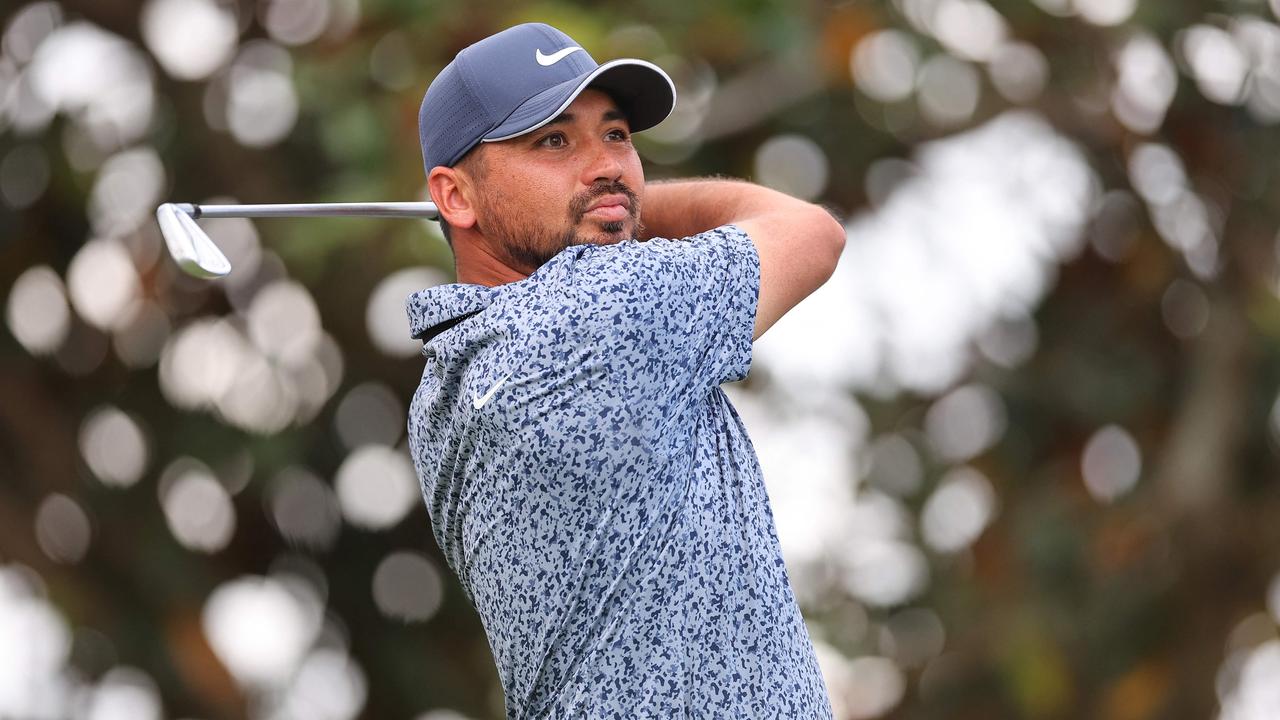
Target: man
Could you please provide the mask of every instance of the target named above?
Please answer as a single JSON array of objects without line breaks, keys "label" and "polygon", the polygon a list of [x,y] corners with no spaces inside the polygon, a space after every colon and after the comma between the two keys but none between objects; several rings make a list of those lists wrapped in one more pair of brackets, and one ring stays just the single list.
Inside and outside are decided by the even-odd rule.
[{"label": "man", "polygon": [[753,340],[830,276],[843,246],[844,230],[821,208],[748,183],[719,180],[646,184],[630,134],[658,124],[675,106],[674,85],[658,67],[635,59],[597,65],[571,38],[544,24],[510,27],[464,50],[435,78],[422,103],[420,130],[429,189],[455,253],[458,284],[429,288],[408,300],[412,332],[424,342],[425,370],[409,414],[411,447],[438,543],[483,620],[512,718],[812,718],[832,715],[814,653],[787,580],[757,460],[742,424],[718,385],[747,376]]}]

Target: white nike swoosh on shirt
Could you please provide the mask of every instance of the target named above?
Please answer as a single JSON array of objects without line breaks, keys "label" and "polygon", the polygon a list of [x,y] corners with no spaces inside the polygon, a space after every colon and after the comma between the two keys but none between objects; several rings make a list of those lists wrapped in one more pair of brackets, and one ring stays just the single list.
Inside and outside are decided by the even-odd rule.
[{"label": "white nike swoosh on shirt", "polygon": [[508,374],[499,380],[483,395],[479,397],[473,398],[473,407],[476,409],[481,409],[493,396],[511,375],[510,371]]},{"label": "white nike swoosh on shirt", "polygon": [[579,47],[575,46],[573,47],[565,48],[555,52],[550,55],[546,55],[538,48],[535,53],[535,58],[538,63],[543,66],[550,66],[555,64],[568,55],[576,51],[583,50]]}]

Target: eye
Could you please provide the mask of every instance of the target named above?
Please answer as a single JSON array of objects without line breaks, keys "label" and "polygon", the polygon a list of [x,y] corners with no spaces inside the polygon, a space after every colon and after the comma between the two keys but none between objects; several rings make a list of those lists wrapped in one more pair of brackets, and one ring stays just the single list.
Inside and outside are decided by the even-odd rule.
[{"label": "eye", "polygon": [[616,128],[609,131],[606,135],[606,139],[614,141],[624,141],[629,138],[629,134],[626,129]]},{"label": "eye", "polygon": [[567,139],[562,132],[553,132],[539,139],[538,144],[541,146],[551,148],[560,148],[567,145]]}]

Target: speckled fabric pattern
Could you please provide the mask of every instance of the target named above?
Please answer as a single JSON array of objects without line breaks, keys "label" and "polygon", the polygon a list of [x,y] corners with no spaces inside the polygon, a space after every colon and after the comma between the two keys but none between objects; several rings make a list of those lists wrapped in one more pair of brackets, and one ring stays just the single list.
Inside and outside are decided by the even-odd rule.
[{"label": "speckled fabric pattern", "polygon": [[437,541],[483,620],[505,692],[507,718],[830,718],[831,712],[815,656],[787,578],[756,455],[739,418],[719,385],[744,378],[749,371],[760,264],[751,239],[735,226],[724,226],[691,238],[570,247],[525,280],[493,288],[458,284],[429,288],[408,299],[413,335],[424,340],[425,371],[409,412],[410,446]]}]

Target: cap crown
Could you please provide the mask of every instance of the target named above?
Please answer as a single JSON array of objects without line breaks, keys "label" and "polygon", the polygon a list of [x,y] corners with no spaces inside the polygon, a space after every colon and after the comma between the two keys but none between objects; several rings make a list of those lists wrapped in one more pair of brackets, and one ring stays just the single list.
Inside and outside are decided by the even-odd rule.
[{"label": "cap crown", "polygon": [[500,126],[520,106],[535,95],[590,72],[598,67],[593,58],[566,34],[546,24],[530,23],[515,26],[484,39],[464,49],[445,67],[428,88],[419,112],[420,139],[426,172],[439,165],[452,166],[475,145]]}]

